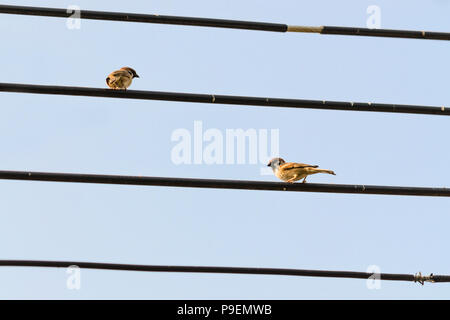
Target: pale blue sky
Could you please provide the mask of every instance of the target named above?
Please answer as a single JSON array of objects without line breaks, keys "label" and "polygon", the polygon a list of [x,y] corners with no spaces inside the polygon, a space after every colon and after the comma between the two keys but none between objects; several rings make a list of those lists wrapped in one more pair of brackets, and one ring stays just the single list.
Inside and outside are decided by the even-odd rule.
[{"label": "pale blue sky", "polygon": [[[365,271],[369,265],[378,265],[382,272],[450,274],[450,260],[445,249],[449,241],[449,198],[433,198],[267,192],[0,181],[0,259],[73,260],[144,264],[235,266]],[[390,103],[448,105],[449,42],[278,33],[84,20],[80,30],[67,30],[64,19],[6,15],[0,15],[2,73],[0,82],[97,87],[104,87],[106,74],[125,65],[134,67],[142,77],[133,83],[133,89]],[[449,187],[449,117],[190,104],[182,103],[0,93],[0,169],[277,181],[273,176],[259,176],[259,165],[176,165],[171,162],[171,133],[178,128],[192,129],[195,120],[201,120],[206,128],[280,129],[281,154],[286,160],[317,164],[335,171],[338,176],[316,175],[309,182]],[[82,270],[81,290],[67,290],[65,269],[0,268],[0,298],[112,299],[291,299],[328,298],[332,299],[449,298],[450,284],[416,284],[404,282],[383,282],[380,290],[368,290],[364,280],[306,278],[275,276],[180,274]],[[450,31],[450,1],[266,1],[155,0],[151,1],[19,1],[2,1],[2,3],[54,7],[78,5],[83,9],[238,19],[308,25],[366,26],[366,8],[373,3],[381,7],[382,28]]]}]

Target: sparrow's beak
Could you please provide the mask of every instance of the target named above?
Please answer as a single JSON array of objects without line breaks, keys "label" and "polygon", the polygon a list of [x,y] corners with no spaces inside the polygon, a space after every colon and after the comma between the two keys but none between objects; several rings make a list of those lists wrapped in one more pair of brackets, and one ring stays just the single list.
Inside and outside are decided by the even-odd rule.
[{"label": "sparrow's beak", "polygon": [[135,78],[140,78],[140,76],[138,75],[136,75]]},{"label": "sparrow's beak", "polygon": [[271,165],[271,163],[268,163],[267,166],[270,167]]}]

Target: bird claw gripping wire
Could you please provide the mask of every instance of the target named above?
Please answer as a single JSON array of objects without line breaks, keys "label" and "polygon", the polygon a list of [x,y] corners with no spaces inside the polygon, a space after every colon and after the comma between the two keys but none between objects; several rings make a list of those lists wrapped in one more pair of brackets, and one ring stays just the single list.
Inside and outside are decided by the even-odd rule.
[{"label": "bird claw gripping wire", "polygon": [[419,272],[415,274],[414,278],[414,282],[418,282],[419,283],[422,285],[424,285],[425,282],[435,282],[435,280],[433,278],[433,273],[432,273],[428,276],[422,276],[421,272]]}]

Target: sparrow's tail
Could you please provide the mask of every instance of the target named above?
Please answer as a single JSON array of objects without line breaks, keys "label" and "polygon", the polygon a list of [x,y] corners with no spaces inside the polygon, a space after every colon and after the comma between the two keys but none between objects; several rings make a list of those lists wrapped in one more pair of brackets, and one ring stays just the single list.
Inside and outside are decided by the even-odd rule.
[{"label": "sparrow's tail", "polygon": [[334,171],[325,169],[314,169],[316,173],[325,173],[333,175],[336,175]]}]

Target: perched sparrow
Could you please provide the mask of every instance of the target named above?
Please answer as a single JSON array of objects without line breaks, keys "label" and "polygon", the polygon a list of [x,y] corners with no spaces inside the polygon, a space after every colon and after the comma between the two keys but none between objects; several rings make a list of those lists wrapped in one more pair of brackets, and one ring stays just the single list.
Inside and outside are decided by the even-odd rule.
[{"label": "perched sparrow", "polygon": [[303,179],[302,183],[306,183],[306,177],[313,174],[320,173],[326,173],[334,175],[336,174],[333,171],[324,169],[319,169],[317,165],[311,165],[299,163],[287,163],[281,158],[274,158],[266,165],[271,167],[277,177],[282,180],[291,183],[293,183],[298,180]]},{"label": "perched sparrow", "polygon": [[134,78],[139,78],[139,77],[134,69],[128,67],[124,67],[119,70],[113,72],[106,78],[106,82],[109,87],[113,89],[121,89],[125,90],[131,85],[133,77]]}]

